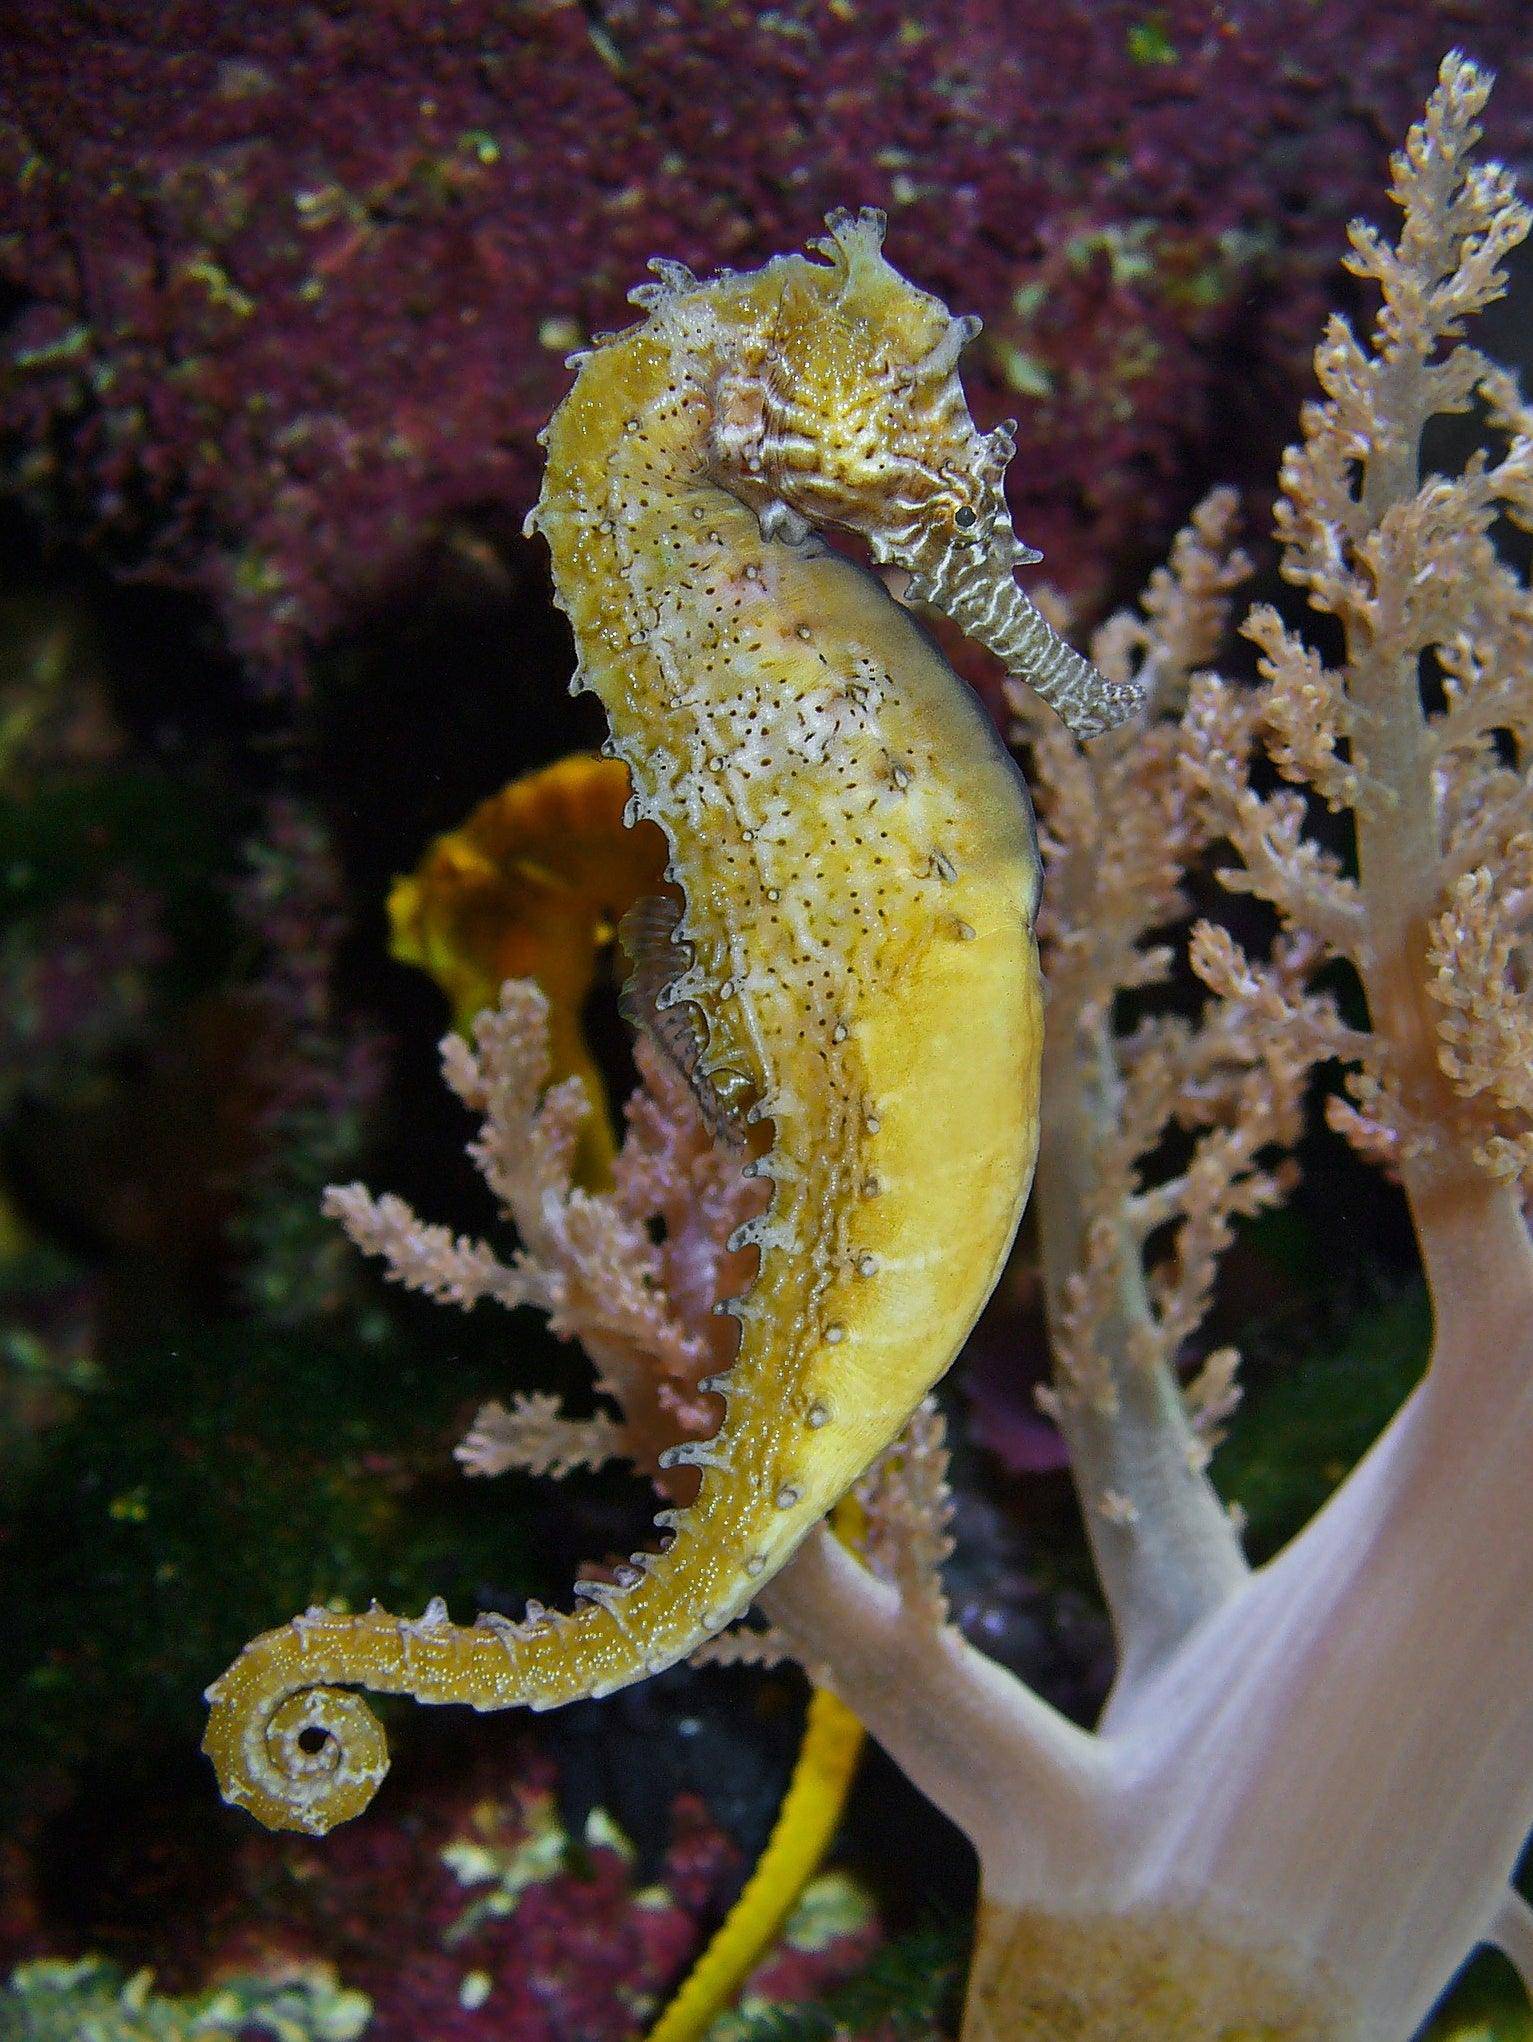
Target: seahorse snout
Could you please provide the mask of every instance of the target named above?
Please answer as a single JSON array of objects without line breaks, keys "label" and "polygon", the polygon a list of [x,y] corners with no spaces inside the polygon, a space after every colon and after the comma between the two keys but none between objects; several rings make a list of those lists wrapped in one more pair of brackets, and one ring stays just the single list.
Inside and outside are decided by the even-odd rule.
[{"label": "seahorse snout", "polygon": [[1035,561],[1039,556],[1018,548],[1008,528],[983,549],[930,528],[904,556],[890,555],[912,575],[906,600],[928,604],[950,618],[967,636],[1002,660],[1009,673],[1024,681],[1051,706],[1078,738],[1089,739],[1127,720],[1140,707],[1140,692],[1133,684],[1111,682],[1055,631],[1014,578],[1017,551]]}]

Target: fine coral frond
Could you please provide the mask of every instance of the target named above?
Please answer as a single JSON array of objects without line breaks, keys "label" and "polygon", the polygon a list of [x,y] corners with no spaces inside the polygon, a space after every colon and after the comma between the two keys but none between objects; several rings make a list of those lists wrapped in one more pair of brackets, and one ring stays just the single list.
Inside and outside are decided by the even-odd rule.
[{"label": "fine coral frond", "polygon": [[[1375,1029],[1346,1033],[1325,1022],[1331,1053],[1351,1062],[1345,1096],[1327,1101],[1327,1120],[1369,1158],[1408,1180],[1462,1155],[1503,1178],[1526,1173],[1529,1117],[1526,926],[1533,897],[1526,847],[1533,818],[1533,593],[1497,547],[1501,519],[1526,520],[1530,472],[1529,412],[1514,378],[1460,339],[1463,322],[1503,290],[1505,257],[1533,220],[1500,167],[1470,165],[1488,79],[1455,55],[1394,166],[1393,196],[1405,215],[1395,244],[1371,227],[1354,229],[1352,269],[1378,284],[1384,302],[1368,345],[1335,319],[1316,358],[1324,399],[1305,408],[1301,441],[1285,458],[1277,520],[1285,576],[1343,622],[1344,654],[1329,664],[1270,608],[1255,610],[1245,629],[1261,650],[1261,686],[1243,691],[1209,678],[1194,685],[1187,771],[1210,824],[1233,844],[1240,865],[1219,875],[1227,886],[1265,898],[1291,930],[1309,931],[1326,957],[1346,957],[1360,971]],[[1250,760],[1262,749],[1280,772],[1353,821],[1357,878],[1312,837],[1303,794],[1253,786]],[[1420,472],[1421,437],[1434,416],[1481,407],[1493,441],[1448,474]],[[1226,1000],[1237,992],[1228,962],[1207,951]],[[1268,1019],[1291,1036],[1298,1016],[1268,1006]]]},{"label": "fine coral frond", "polygon": [[689,1656],[688,1663],[694,1666],[751,1667],[765,1669],[796,1659],[798,1655],[786,1636],[773,1626],[742,1620],[700,1643]]},{"label": "fine coral frond", "polygon": [[[1239,864],[1221,869],[1218,876],[1229,891],[1256,893],[1272,906],[1289,929],[1314,932],[1336,955],[1354,956],[1363,941],[1364,924],[1355,881],[1344,875],[1339,858],[1306,835],[1307,816],[1303,796],[1283,789],[1262,797],[1251,787],[1248,764],[1262,734],[1267,692],[1240,688],[1216,676],[1203,674],[1193,682],[1179,764],[1210,838],[1225,838],[1238,853]],[[1298,777],[1305,768],[1304,750],[1280,734],[1296,718],[1291,698],[1307,684],[1322,685],[1319,666],[1291,676],[1276,724],[1287,767]],[[1315,742],[1326,783],[1338,794],[1354,785],[1353,769],[1336,761],[1324,733]],[[1340,729],[1338,705],[1326,712],[1337,735]],[[1272,636],[1257,612],[1257,639]]]},{"label": "fine coral frond", "polygon": [[1272,607],[1258,604],[1249,614],[1242,629],[1263,654],[1259,669],[1268,684],[1263,710],[1271,759],[1287,780],[1309,783],[1333,811],[1353,805],[1357,793],[1357,780],[1342,752],[1351,726],[1341,679],[1298,634],[1287,628]]},{"label": "fine coral frond", "polygon": [[624,1454],[622,1423],[610,1414],[598,1413],[580,1420],[564,1415],[556,1397],[535,1391],[514,1396],[509,1407],[493,1399],[480,1408],[468,1433],[453,1454],[468,1476],[493,1477],[512,1469],[558,1480],[579,1468],[594,1470]]},{"label": "fine coral frond", "polygon": [[1446,58],[1423,120],[1411,128],[1404,148],[1393,155],[1390,195],[1404,216],[1398,241],[1393,247],[1373,228],[1354,222],[1347,268],[1377,283],[1383,300],[1373,339],[1381,361],[1429,354],[1443,339],[1458,336],[1463,319],[1479,312],[1505,292],[1504,258],[1527,234],[1531,219],[1508,172],[1498,163],[1476,164],[1472,159],[1482,133],[1478,120],[1491,90],[1489,75],[1455,52]]},{"label": "fine coral frond", "polygon": [[1208,1352],[1198,1372],[1185,1385],[1184,1393],[1197,1441],[1196,1463],[1201,1469],[1225,1435],[1225,1422],[1240,1405],[1241,1391],[1237,1378],[1239,1355],[1235,1348],[1226,1346]]},{"label": "fine coral frond", "polygon": [[350,1239],[363,1252],[383,1259],[390,1279],[439,1301],[467,1309],[489,1298],[509,1308],[542,1300],[538,1272],[513,1269],[501,1262],[486,1244],[419,1219],[405,1201],[392,1193],[373,1197],[361,1184],[328,1187],[322,1205],[327,1215],[340,1221]]},{"label": "fine coral frond", "polygon": [[941,1581],[941,1568],[952,1552],[952,1497],[947,1478],[949,1460],[944,1419],[935,1398],[927,1397],[913,1415],[901,1437],[874,1463],[855,1491],[866,1516],[861,1547],[872,1573],[897,1587],[905,1613],[913,1621],[937,1630],[947,1622],[948,1608]]},{"label": "fine coral frond", "polygon": [[1460,1097],[1484,1108],[1474,1148],[1475,1157],[1496,1176],[1513,1178],[1525,1175],[1533,1158],[1533,1017],[1527,1005],[1528,957],[1521,917],[1505,912],[1508,897],[1524,906],[1533,887],[1533,834],[1522,832],[1511,840],[1502,869],[1481,866],[1457,878],[1448,905],[1433,924],[1427,955],[1429,991],[1441,1010],[1438,1021],[1439,1064]]},{"label": "fine coral frond", "polygon": [[[1233,543],[1235,501],[1222,491],[1201,506],[1135,613],[1112,618],[1092,643],[1103,672],[1144,684],[1148,707],[1139,722],[1082,752],[1025,718],[1050,869],[1039,926],[1048,996],[1043,1125],[1037,1196],[1057,1412],[1065,1432],[1126,1666],[1146,1666],[1239,1583],[1244,1566],[1219,1501],[1197,1473],[1207,1452],[1177,1385],[1185,1347],[1208,1309],[1218,1257],[1238,1216],[1278,1197],[1284,1181],[1258,1159],[1296,1115],[1292,1082],[1275,1083],[1268,1056],[1230,1026],[1214,1032],[1153,1012],[1128,1034],[1119,1025],[1121,995],[1167,977],[1175,950],[1165,939],[1190,913],[1182,878],[1207,845],[1214,822],[1187,766],[1201,736],[1184,707],[1197,694],[1226,629],[1231,595],[1248,570]],[[1155,1176],[1148,1166],[1170,1128],[1195,1130],[1193,1151],[1175,1174]],[[1227,746],[1243,755],[1253,733],[1232,711]]]}]

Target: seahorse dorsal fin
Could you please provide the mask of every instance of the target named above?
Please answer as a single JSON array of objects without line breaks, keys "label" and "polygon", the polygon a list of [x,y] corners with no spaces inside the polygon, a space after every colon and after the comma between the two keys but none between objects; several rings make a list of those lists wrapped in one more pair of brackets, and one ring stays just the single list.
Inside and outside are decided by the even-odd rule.
[{"label": "seahorse dorsal fin", "polygon": [[679,902],[671,895],[653,894],[641,896],[622,916],[617,927],[617,940],[631,967],[620,989],[619,1010],[631,1025],[657,1035],[661,997],[689,960],[685,948],[676,938],[683,911]]},{"label": "seahorse dorsal fin", "polygon": [[672,895],[643,896],[621,918],[616,935],[631,967],[619,995],[619,1011],[633,1028],[646,1032],[689,1087],[712,1134],[735,1147],[744,1141],[745,1126],[737,1105],[725,1097],[704,1066],[710,1038],[702,1010],[690,1000],[671,997],[671,987],[690,961],[690,949],[677,935],[684,909]]}]

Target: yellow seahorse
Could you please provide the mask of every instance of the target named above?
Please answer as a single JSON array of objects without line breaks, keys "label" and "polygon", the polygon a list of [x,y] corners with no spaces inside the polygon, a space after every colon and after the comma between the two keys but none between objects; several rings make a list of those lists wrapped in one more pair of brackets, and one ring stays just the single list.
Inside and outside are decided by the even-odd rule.
[{"label": "yellow seahorse", "polygon": [[576,1610],[453,1626],[439,1600],[419,1619],[313,1611],[252,1642],[211,1690],[207,1749],[226,1795],[271,1825],[321,1832],[365,1807],[387,1767],[386,1742],[358,1687],[485,1709],[596,1697],[673,1663],[738,1614],[908,1418],[960,1348],[1005,1259],[1026,1197],[1035,1149],[1041,1013],[1033,928],[1038,866],[1027,798],[1015,766],[946,660],[879,580],[827,546],[819,531],[847,531],[1048,698],[1086,736],[1134,706],[1052,633],[1013,578],[1031,555],[1012,534],[1001,487],[1013,440],[973,427],[955,367],[978,322],[955,318],[883,260],[881,217],[834,215],[813,253],[703,283],[671,263],[635,295],[643,322],[595,346],[548,428],[546,485],[528,525],[544,535],[580,657],[575,686],[596,690],[635,786],[630,815],[660,824],[684,901],[662,1002],[699,1048],[689,1073],[714,1124],[739,1138],[743,1167],[772,1182],[770,1208],[740,1231],[760,1258],[749,1290],[724,1306],[741,1326],[715,1438],[671,1449],[701,1475],[695,1503],[657,1518],[670,1540],[605,1582],[579,1583]]}]

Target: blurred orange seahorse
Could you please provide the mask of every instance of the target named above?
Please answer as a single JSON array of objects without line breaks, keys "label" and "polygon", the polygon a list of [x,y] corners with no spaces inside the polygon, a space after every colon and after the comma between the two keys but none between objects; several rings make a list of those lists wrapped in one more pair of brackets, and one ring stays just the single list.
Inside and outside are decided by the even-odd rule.
[{"label": "blurred orange seahorse", "polygon": [[616,1144],[608,1094],[581,1022],[603,956],[627,910],[662,888],[666,841],[655,827],[625,828],[622,819],[631,784],[621,764],[578,752],[519,776],[480,803],[462,825],[436,838],[411,874],[395,879],[388,901],[392,956],[429,972],[451,1003],[454,1028],[468,1037],[477,1014],[496,1005],[506,979],[534,978],[548,1001],[550,1083],[578,1075],[590,1106],[578,1137],[574,1180],[593,1191],[610,1187]]},{"label": "blurred orange seahorse", "polygon": [[574,686],[597,691],[634,784],[631,817],[660,824],[685,910],[654,925],[668,950],[659,1031],[688,1045],[688,1073],[711,1122],[739,1138],[743,1167],[772,1182],[771,1206],[740,1233],[760,1254],[754,1282],[726,1308],[741,1326],[717,1436],[670,1450],[701,1471],[696,1502],[657,1520],[672,1536],[570,1612],[454,1626],[437,1603],[420,1619],[314,1612],[252,1642],[211,1689],[207,1749],[226,1795],[270,1824],[321,1832],[365,1807],[387,1767],[386,1740],[358,1687],[485,1709],[597,1697],[678,1660],[740,1612],[906,1420],[958,1351],[1001,1268],[1023,1207],[1035,1152],[1041,1015],[1033,920],[1039,871],[1027,799],[1014,763],[939,651],[878,581],[823,543],[819,529],[845,529],[1051,701],[1086,736],[1134,706],[1052,632],[1013,579],[1030,554],[1012,534],[1001,487],[1013,440],[973,427],[955,367],[976,326],[902,279],[881,257],[881,217],[834,215],[815,253],[703,283],[668,262],[636,296],[644,321],[594,347],[548,428],[546,485],[528,525],[544,534],[581,661]]}]

